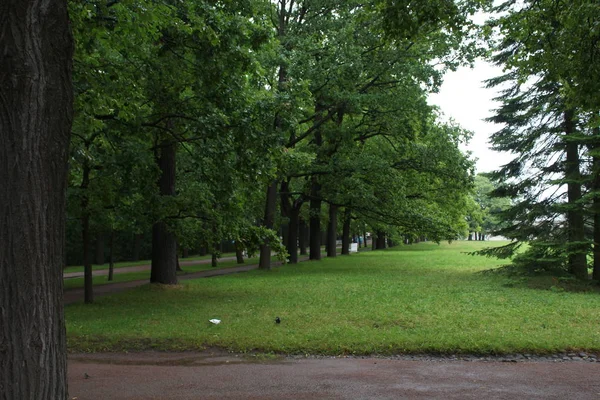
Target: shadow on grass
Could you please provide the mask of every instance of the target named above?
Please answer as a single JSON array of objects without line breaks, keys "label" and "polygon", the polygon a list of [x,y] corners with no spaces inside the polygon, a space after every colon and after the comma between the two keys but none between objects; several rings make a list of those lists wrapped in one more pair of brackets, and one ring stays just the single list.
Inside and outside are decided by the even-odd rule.
[{"label": "shadow on grass", "polygon": [[509,281],[502,286],[507,287],[515,287],[556,292],[583,293],[600,293],[600,283],[592,280],[584,281],[579,280],[563,272],[558,271],[554,273],[549,272],[525,273],[514,266],[509,264],[497,268],[480,271],[479,274],[486,275],[495,275],[507,277]]}]

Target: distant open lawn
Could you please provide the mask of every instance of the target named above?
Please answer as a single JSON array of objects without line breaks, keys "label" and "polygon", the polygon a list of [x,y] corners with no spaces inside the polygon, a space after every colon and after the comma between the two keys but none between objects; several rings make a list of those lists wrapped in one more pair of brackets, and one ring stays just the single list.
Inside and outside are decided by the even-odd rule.
[{"label": "distant open lawn", "polygon": [[[304,354],[384,354],[433,352],[478,354],[524,352],[544,353],[567,350],[600,351],[600,296],[596,291],[570,292],[562,290],[559,280],[548,279],[557,285],[536,285],[544,289],[528,287],[527,282],[497,274],[478,272],[502,265],[501,261],[471,256],[463,253],[487,246],[492,243],[456,242],[439,245],[427,243],[359,254],[261,271],[184,282],[176,288],[146,285],[131,291],[97,299],[94,305],[75,304],[66,307],[69,349],[73,351],[112,351],[152,349],[171,350],[200,349],[206,346],[217,346],[236,351],[253,351]],[[214,317],[223,321],[215,326],[208,321]],[[281,324],[273,323],[276,316],[281,317]]]},{"label": "distant open lawn", "polygon": [[[139,280],[150,279],[150,270],[145,271],[121,273],[115,271],[112,281],[108,281],[108,275],[96,276],[93,277],[93,286],[116,283],[119,282],[126,282]],[[183,271],[176,273],[179,275],[184,275],[190,273],[207,270],[214,269],[211,265],[211,263],[202,263],[204,264],[188,265],[182,265],[181,267]],[[227,268],[250,264],[257,264],[259,260],[257,256],[249,259],[245,259],[245,264],[237,264],[236,260],[220,261],[216,268]],[[64,289],[84,288],[84,277],[79,278],[68,278],[64,279]],[[192,259],[181,259],[187,261]],[[142,265],[147,265],[148,261],[146,264],[139,264]]]}]

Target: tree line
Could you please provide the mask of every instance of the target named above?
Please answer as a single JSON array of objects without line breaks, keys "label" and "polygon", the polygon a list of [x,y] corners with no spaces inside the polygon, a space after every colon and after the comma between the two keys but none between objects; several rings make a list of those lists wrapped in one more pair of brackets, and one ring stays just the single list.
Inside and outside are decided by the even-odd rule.
[{"label": "tree line", "polygon": [[75,42],[74,69],[75,112],[70,150],[67,230],[69,258],[84,262],[86,274],[86,302],[93,302],[91,266],[93,238],[101,245],[109,237],[111,252],[116,243],[130,242],[133,254],[143,237],[152,259],[151,283],[176,284],[177,254],[193,250],[218,254],[221,242],[235,243],[235,251],[260,254],[260,268],[270,269],[272,251],[295,264],[299,251],[318,261],[324,243],[328,257],[336,257],[336,239],[341,236],[345,255],[352,235],[374,234],[374,248],[385,247],[387,242],[425,236],[433,240],[455,239],[468,229],[465,217],[473,178],[473,161],[458,149],[470,134],[452,123],[441,122],[435,109],[427,104],[427,94],[439,87],[444,71],[471,60],[478,54],[472,39],[474,28],[466,17],[475,4],[458,2],[444,9],[413,5],[409,21],[395,20],[403,6],[395,2],[321,1],[166,2],[126,1],[69,2]]},{"label": "tree line", "polygon": [[[470,15],[489,3],[483,0],[258,1],[47,0],[44,4],[28,0],[7,0],[0,7],[0,40],[4,55],[0,59],[0,176],[6,187],[0,193],[0,310],[0,384],[6,398],[66,398],[66,346],[62,297],[62,269],[65,263],[65,234],[68,226],[69,249],[78,247],[86,268],[86,282],[91,288],[90,245],[100,231],[114,244],[139,234],[149,236],[152,262],[151,282],[176,284],[177,250],[201,247],[213,252],[222,240],[234,241],[239,248],[259,253],[261,268],[270,268],[272,251],[295,262],[298,246],[306,246],[311,259],[321,258],[321,235],[325,231],[328,256],[335,256],[334,239],[341,233],[345,248],[351,234],[375,233],[377,249],[389,240],[448,239],[483,228],[483,218],[472,202],[473,162],[458,149],[470,134],[452,123],[442,122],[425,97],[438,87],[445,71],[482,54]],[[512,151],[518,157],[491,177],[499,186],[494,193],[516,199],[505,214],[502,235],[529,243],[536,262],[556,259],[579,277],[587,277],[586,255],[597,253],[598,211],[598,5],[592,1],[507,1],[496,9],[500,14],[483,30],[494,43],[495,60],[506,67],[507,74],[489,82],[506,88],[495,121],[507,124],[493,139],[495,149]],[[90,289],[85,301],[94,301]]]},{"label": "tree line", "polygon": [[[582,280],[590,279],[588,258],[592,261],[593,279],[600,280],[600,160],[599,156],[600,122],[600,3],[588,0],[566,1],[545,1],[507,1],[495,8],[496,17],[487,22],[488,33],[494,42],[492,60],[504,68],[505,74],[488,81],[488,85],[500,89],[500,106],[491,120],[504,126],[491,137],[492,149],[513,153],[514,159],[489,176],[497,186],[492,195],[513,198],[513,204],[499,215],[505,224],[497,233],[514,240],[504,248],[486,250],[484,254],[506,257],[513,256],[514,265],[531,272],[540,271],[566,272]],[[516,252],[526,242],[529,247],[521,253]]]}]

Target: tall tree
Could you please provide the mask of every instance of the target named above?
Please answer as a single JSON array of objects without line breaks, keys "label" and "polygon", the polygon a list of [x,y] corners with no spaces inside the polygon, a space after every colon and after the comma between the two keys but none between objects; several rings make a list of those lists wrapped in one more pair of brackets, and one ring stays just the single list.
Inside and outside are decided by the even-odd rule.
[{"label": "tall tree", "polygon": [[[493,120],[507,125],[492,137],[493,146],[498,150],[514,152],[515,158],[491,176],[502,185],[494,193],[501,196],[510,196],[516,199],[514,206],[503,213],[509,224],[499,232],[518,241],[507,247],[489,252],[508,256],[524,241],[529,241],[531,248],[514,260],[520,265],[534,269],[554,268],[567,270],[580,279],[588,279],[587,254],[591,244],[585,233],[585,215],[596,211],[588,203],[588,196],[583,192],[586,181],[594,181],[597,169],[586,165],[585,146],[594,142],[594,118],[590,118],[600,107],[597,96],[589,88],[597,88],[598,69],[594,61],[600,55],[599,36],[594,29],[600,15],[600,7],[596,1],[582,0],[572,1],[506,1],[496,8],[500,16],[490,22],[490,27],[502,33],[493,59],[507,71],[504,75],[490,81],[491,86],[503,85],[504,89],[499,99],[502,103]],[[587,178],[585,171],[592,171]]]},{"label": "tall tree", "polygon": [[0,194],[0,243],[0,310],[0,385],[3,397],[13,399],[65,399],[67,395],[66,366],[66,346],[62,294],[62,268],[64,257],[65,198],[68,146],[72,117],[72,40],[65,1],[51,0],[43,2],[8,0],[0,5],[0,44],[3,54],[0,58],[0,177],[4,186]]}]

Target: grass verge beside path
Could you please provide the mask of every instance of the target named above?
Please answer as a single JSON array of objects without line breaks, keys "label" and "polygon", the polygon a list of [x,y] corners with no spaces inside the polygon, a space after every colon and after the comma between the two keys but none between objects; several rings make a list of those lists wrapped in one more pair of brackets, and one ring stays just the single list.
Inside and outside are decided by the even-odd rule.
[{"label": "grass verge beside path", "polygon": [[[96,286],[116,283],[121,282],[126,282],[146,279],[150,279],[151,270],[144,271],[124,273],[115,273],[112,281],[108,281],[108,276],[105,275],[93,277],[93,285]],[[257,264],[259,259],[256,256],[255,258],[245,259],[245,264],[237,264],[236,260],[234,260],[219,262],[217,267],[213,268],[210,263],[182,266],[183,272],[177,272],[178,276],[180,276],[200,271],[215,269],[228,268],[247,265]],[[64,280],[64,288],[66,290],[84,287],[84,277],[79,278],[70,278]]]},{"label": "grass verge beside path", "polygon": [[[153,349],[170,350],[191,350],[214,345],[232,350],[303,354],[385,354],[433,352],[438,353],[476,353],[480,354],[521,352],[544,353],[572,350],[600,351],[600,296],[596,293],[576,293],[536,289],[514,284],[513,279],[497,274],[484,274],[478,272],[502,265],[502,261],[466,255],[465,251],[472,251],[494,243],[456,242],[439,245],[428,243],[311,262],[264,271],[187,281],[174,288],[148,285],[119,294],[100,298],[93,305],[75,304],[66,307],[68,342],[71,351],[115,351]],[[211,318],[222,319],[221,325],[214,325],[209,322]],[[281,324],[273,323],[276,316],[281,317]]]},{"label": "grass verge beside path", "polygon": [[[114,266],[115,269],[127,267],[146,265],[150,265],[152,260],[141,260],[139,261],[127,261],[115,263]],[[201,260],[209,260],[212,256],[209,254],[202,256],[195,256],[184,258],[179,258],[179,262],[183,262]],[[84,266],[69,266],[63,269],[63,273],[78,272],[84,272]],[[92,270],[108,270],[110,264],[107,263],[103,264],[96,264],[92,265]],[[235,253],[223,253],[220,258],[231,257],[235,257]]]}]

